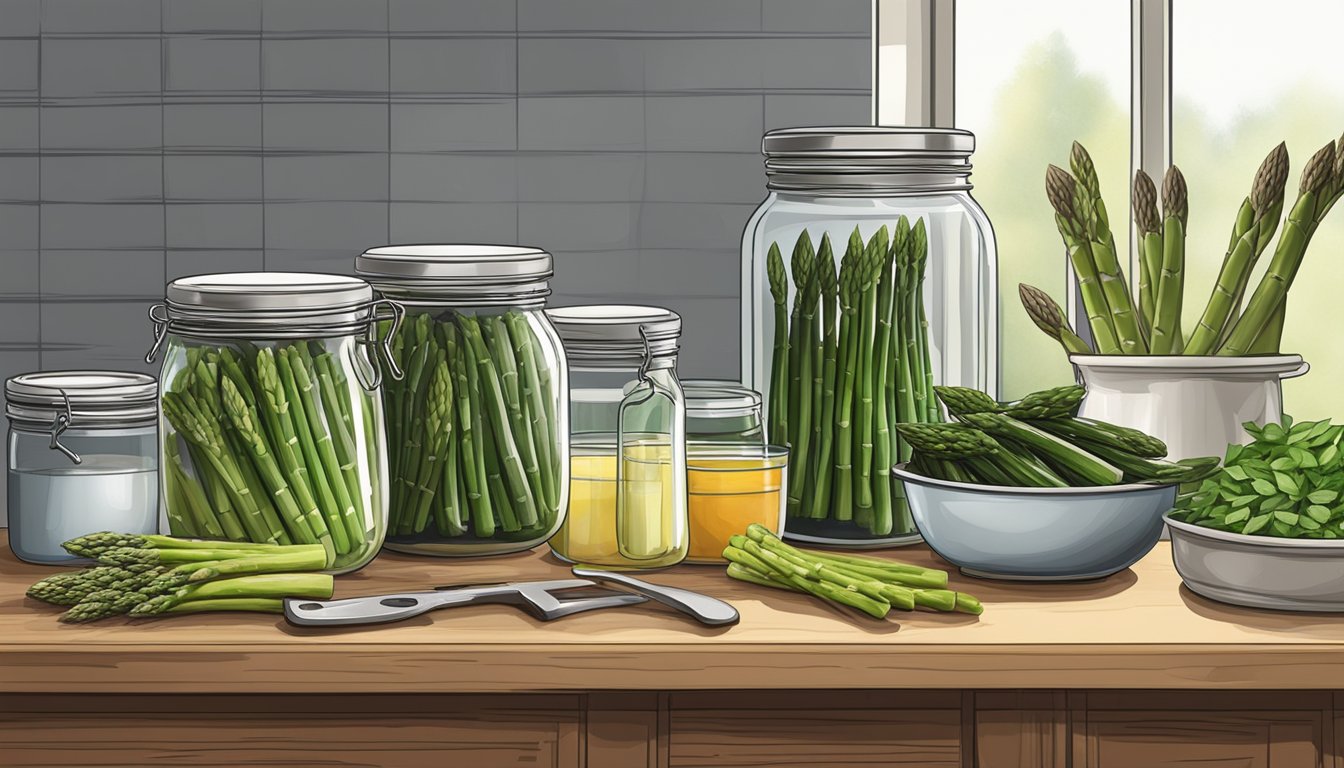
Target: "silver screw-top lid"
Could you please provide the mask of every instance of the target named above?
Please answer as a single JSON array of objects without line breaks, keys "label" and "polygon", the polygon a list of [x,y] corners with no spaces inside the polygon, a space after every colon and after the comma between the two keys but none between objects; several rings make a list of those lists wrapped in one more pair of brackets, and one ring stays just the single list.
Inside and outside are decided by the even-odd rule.
[{"label": "silver screw-top lid", "polygon": [[766,158],[767,185],[771,190],[826,193],[843,196],[859,196],[882,192],[905,193],[962,190],[969,189],[970,158],[975,146],[974,135],[967,131],[949,128],[869,126],[782,128],[766,133],[762,142],[762,151]]},{"label": "silver screw-top lid", "polygon": [[681,382],[685,398],[688,417],[707,418],[732,418],[756,415],[760,413],[762,405],[762,396],[755,391],[739,384],[725,381],[713,380],[684,380]]},{"label": "silver screw-top lid", "polygon": [[619,364],[659,357],[676,357],[681,329],[681,318],[677,313],[664,308],[634,305],[589,305],[548,309],[546,313],[559,334],[567,355],[572,362],[605,362]]},{"label": "silver screw-top lid", "polygon": [[367,250],[356,259],[356,273],[368,279],[384,295],[416,301],[440,301],[447,304],[487,305],[491,304],[540,305],[550,293],[548,281],[553,276],[553,258],[547,251],[525,246],[470,244],[413,244],[383,246]]},{"label": "silver screw-top lid", "polygon": [[134,372],[74,370],[26,373],[11,377],[5,382],[6,416],[17,425],[45,429],[63,413],[69,417],[68,428],[116,428],[152,424],[157,418],[157,381],[154,377]]},{"label": "silver screw-top lid", "polygon": [[358,332],[369,325],[374,301],[373,289],[366,281],[354,277],[313,273],[256,272],[213,274],[179,278],[168,284],[166,291],[166,315],[171,331],[193,336],[218,337],[258,334],[262,336],[297,338]]}]

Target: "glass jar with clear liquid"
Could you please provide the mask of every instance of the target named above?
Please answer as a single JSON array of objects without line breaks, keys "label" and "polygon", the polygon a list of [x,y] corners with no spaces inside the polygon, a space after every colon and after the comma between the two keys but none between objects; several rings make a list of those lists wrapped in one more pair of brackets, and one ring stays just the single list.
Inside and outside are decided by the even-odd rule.
[{"label": "glass jar with clear liquid", "polygon": [[138,373],[94,371],[61,371],[18,375],[6,381],[6,413],[9,418],[7,496],[10,547],[17,557],[31,563],[60,564],[79,559],[62,550],[62,542],[94,532],[155,533],[158,525],[158,489],[156,453],[157,384],[154,378]]},{"label": "glass jar with clear liquid", "polygon": [[686,405],[676,369],[681,320],[677,314],[662,308],[634,306],[586,306],[547,310],[547,314],[563,341],[570,368],[570,478],[569,511],[564,524],[550,542],[553,552],[566,561],[610,567],[636,569],[667,567],[681,562],[688,553]]},{"label": "glass jar with clear liquid", "polygon": [[783,129],[766,133],[762,143],[769,194],[746,224],[742,244],[742,382],[765,395],[770,440],[791,449],[786,538],[835,546],[876,547],[915,543],[919,538],[890,467],[910,456],[894,427],[899,423],[941,421],[943,415],[932,390],[934,385],[968,386],[995,394],[998,386],[997,276],[994,235],[989,220],[969,192],[974,135],[957,129],[860,126]]}]

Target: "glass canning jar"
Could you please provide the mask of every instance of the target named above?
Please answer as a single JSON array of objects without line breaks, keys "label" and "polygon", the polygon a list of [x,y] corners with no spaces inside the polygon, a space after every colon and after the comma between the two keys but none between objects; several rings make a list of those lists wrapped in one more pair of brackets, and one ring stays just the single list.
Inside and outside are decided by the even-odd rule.
[{"label": "glass canning jar", "polygon": [[6,414],[9,418],[7,494],[9,546],[17,557],[31,563],[63,563],[79,559],[62,550],[62,542],[93,532],[156,533],[159,507],[156,454],[157,380],[144,374],[109,371],[58,371],[17,375],[6,381]]},{"label": "glass canning jar", "polygon": [[383,375],[372,348],[387,345],[377,331],[379,316],[391,316],[389,334],[395,335],[402,311],[394,302],[375,300],[372,288],[361,279],[331,275],[272,272],[204,275],[177,279],[167,285],[165,303],[149,310],[157,333],[147,363],[164,349],[160,390],[164,528],[173,535],[261,542],[323,544],[334,574],[357,570],[374,557],[383,542],[387,513],[386,450],[379,393]]},{"label": "glass canning jar", "polygon": [[759,524],[778,535],[783,529],[787,448],[767,444],[761,394],[735,383],[713,380],[688,380],[683,383],[687,412],[687,435],[689,551],[686,562],[723,564],[722,554],[731,536],[743,534],[751,524]]},{"label": "glass canning jar", "polygon": [[[894,545],[918,540],[896,482],[889,491],[876,486],[891,483],[888,468],[909,455],[894,430],[896,423],[940,420],[941,414],[931,390],[934,384],[970,386],[996,394],[998,383],[997,281],[994,237],[990,223],[969,192],[973,134],[955,129],[877,127],[790,128],[767,133],[763,138],[768,195],[746,225],[742,243],[742,379],[747,386],[765,394],[770,438],[791,448],[788,537],[807,542],[857,546]],[[812,385],[798,383],[805,371]]]},{"label": "glass canning jar", "polygon": [[637,306],[583,306],[547,310],[565,347],[570,366],[571,474],[568,518],[549,544],[558,556],[568,561],[612,567],[637,569],[670,566],[682,561],[688,551],[686,421],[684,396],[676,371],[681,319],[676,313],[661,308]]},{"label": "glass canning jar", "polygon": [[549,540],[564,520],[569,491],[568,371],[560,338],[543,312],[553,271],[551,255],[535,248],[486,245],[397,245],[372,249],[357,258],[357,273],[407,309],[407,324],[393,342],[392,353],[407,375],[384,386],[386,426],[390,446],[391,500],[387,548],[402,552],[449,556],[489,555],[524,550]]}]

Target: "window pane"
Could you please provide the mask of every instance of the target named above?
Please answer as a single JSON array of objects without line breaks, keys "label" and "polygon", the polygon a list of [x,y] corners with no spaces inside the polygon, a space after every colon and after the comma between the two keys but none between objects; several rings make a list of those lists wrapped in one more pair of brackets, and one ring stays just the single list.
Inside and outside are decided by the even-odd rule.
[{"label": "window pane", "polygon": [[[1173,157],[1187,179],[1190,204],[1187,241],[1188,279],[1184,316],[1186,330],[1192,328],[1205,305],[1225,253],[1233,221],[1262,159],[1280,141],[1287,141],[1291,164],[1285,206],[1292,207],[1302,165],[1318,148],[1344,131],[1344,80],[1340,76],[1338,29],[1344,28],[1344,4],[1311,0],[1278,0],[1268,5],[1261,0],[1178,0],[1173,9]],[[1339,262],[1344,249],[1344,210],[1336,209],[1317,231],[1290,294],[1282,351],[1300,353],[1314,366],[1311,375],[1285,383],[1285,410],[1298,418],[1322,418],[1338,414],[1331,401],[1344,370],[1336,329],[1344,313],[1339,301]],[[1261,257],[1261,273],[1272,255],[1272,247]],[[1253,277],[1250,291],[1258,282],[1259,274]]]},{"label": "window pane", "polygon": [[956,6],[956,124],[977,134],[973,193],[992,220],[997,238],[1000,273],[1003,395],[1011,398],[1073,378],[1062,349],[1033,326],[1020,306],[1016,286],[1023,281],[1045,289],[1064,304],[1067,275],[1065,255],[1044,190],[1045,170],[1049,162],[1066,167],[1072,140],[1082,141],[1094,159],[1113,222],[1118,250],[1127,254],[1128,233],[1122,223],[1128,208],[1130,33],[1130,0],[1104,0],[1082,3],[1071,0],[959,0]]}]

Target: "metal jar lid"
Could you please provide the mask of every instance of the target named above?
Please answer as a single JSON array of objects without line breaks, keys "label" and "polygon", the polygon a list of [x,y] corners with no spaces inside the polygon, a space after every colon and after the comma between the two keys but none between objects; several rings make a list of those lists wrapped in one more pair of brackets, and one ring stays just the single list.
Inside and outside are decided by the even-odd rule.
[{"label": "metal jar lid", "polygon": [[383,246],[367,250],[356,259],[356,271],[385,295],[418,303],[482,306],[492,305],[541,306],[550,294],[549,280],[553,275],[553,258],[545,250],[524,246],[476,244],[412,244]]},{"label": "metal jar lid", "polygon": [[896,194],[969,190],[970,159],[975,143],[974,135],[968,131],[947,128],[866,126],[782,128],[766,133],[762,142],[762,151],[766,158],[767,185],[771,190],[822,193],[843,196],[863,196],[881,193]]},{"label": "metal jar lid", "polygon": [[209,339],[250,338],[319,338],[358,333],[370,326],[376,306],[372,287],[360,278],[325,274],[274,272],[252,272],[203,275],[179,278],[167,284],[165,305],[151,308],[151,320],[178,335]]},{"label": "metal jar lid", "polygon": [[156,378],[134,372],[72,370],[18,374],[5,382],[6,415],[14,427],[31,431],[45,431],[51,434],[51,448],[62,451],[77,464],[81,458],[58,442],[59,435],[68,429],[118,429],[156,424],[158,387]]},{"label": "metal jar lid", "polygon": [[762,396],[755,391],[739,384],[715,380],[685,380],[681,382],[685,398],[688,417],[705,418],[732,418],[756,416],[760,414],[762,406]]},{"label": "metal jar lid", "polygon": [[657,358],[675,358],[679,348],[681,317],[673,311],[658,307],[631,305],[589,305],[547,309],[546,314],[555,327],[571,362],[604,363],[615,365],[636,363]]}]

